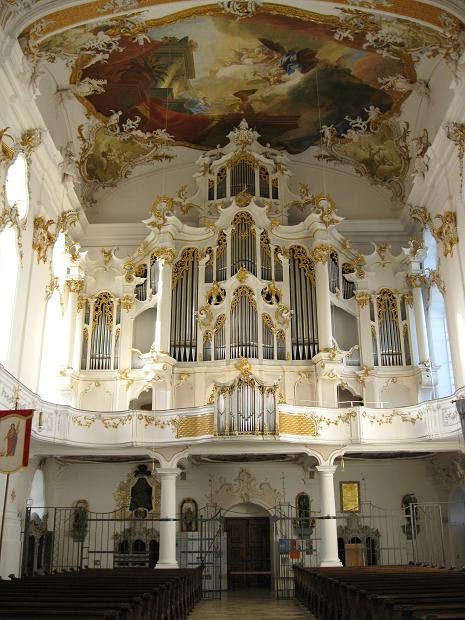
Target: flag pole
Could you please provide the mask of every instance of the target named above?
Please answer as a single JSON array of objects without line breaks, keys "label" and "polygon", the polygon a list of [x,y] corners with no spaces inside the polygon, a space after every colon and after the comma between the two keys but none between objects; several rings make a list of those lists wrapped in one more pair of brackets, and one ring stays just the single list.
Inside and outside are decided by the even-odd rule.
[{"label": "flag pole", "polygon": [[[8,494],[10,477],[10,473],[7,473],[3,504],[2,515],[2,519],[0,531],[0,563],[1,561],[3,546],[4,524],[5,523],[6,509],[8,498]],[[19,401],[19,392],[20,394],[19,386],[17,386],[15,392],[15,404],[14,409],[17,410]]]}]

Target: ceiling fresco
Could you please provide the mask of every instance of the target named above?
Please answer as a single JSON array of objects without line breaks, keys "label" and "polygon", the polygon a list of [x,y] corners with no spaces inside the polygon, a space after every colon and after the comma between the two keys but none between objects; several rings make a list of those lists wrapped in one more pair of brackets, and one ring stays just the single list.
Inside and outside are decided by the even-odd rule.
[{"label": "ceiling fresco", "polygon": [[[63,28],[74,9],[35,22],[24,32],[21,41],[29,60],[33,90],[45,73],[52,74],[60,92],[67,90],[79,103],[83,112],[68,139],[72,142],[87,205],[98,188],[113,187],[132,173],[136,166],[174,159],[176,144],[206,150],[225,143],[227,133],[244,118],[261,136],[261,143],[298,155],[316,146],[315,158],[332,164],[352,166],[356,173],[369,179],[371,183],[387,187],[396,199],[404,196],[404,181],[415,155],[415,137],[402,117],[403,107],[413,94],[429,99],[429,82],[416,74],[419,62],[442,59],[454,74],[465,47],[462,25],[454,18],[428,5],[423,17],[437,27],[433,28],[385,14],[393,4],[388,0],[352,0],[328,15],[277,4],[255,3],[253,13],[242,19],[217,5],[199,6],[157,19],[156,7],[117,16],[104,16],[90,22]],[[81,6],[81,17],[92,8],[94,17],[110,9],[106,5],[96,2]],[[149,2],[133,2],[128,8],[147,6]],[[382,14],[359,8],[383,8]],[[405,13],[414,2],[401,2]]]},{"label": "ceiling fresco", "polygon": [[[400,73],[414,79],[414,72],[408,58],[385,57],[363,48],[363,41],[337,41],[334,37],[335,20],[314,15],[301,19],[263,12],[247,20],[239,20],[227,15],[200,16],[159,27],[146,20],[144,31],[134,36],[128,23],[95,25],[92,29],[86,26],[69,30],[46,41],[40,50],[77,57],[70,79],[75,83],[95,84],[99,92],[78,96],[89,112],[97,118],[108,120],[115,112],[121,112],[117,123],[122,127],[129,122],[145,133],[164,129],[179,143],[208,150],[223,142],[228,132],[244,118],[261,134],[263,141],[292,153],[299,153],[319,141],[321,124],[334,125],[339,132],[347,125],[346,116],[355,117],[364,114],[364,110],[374,106],[385,112],[396,110],[406,93],[381,90],[378,80]],[[101,48],[100,59],[89,51]]]}]

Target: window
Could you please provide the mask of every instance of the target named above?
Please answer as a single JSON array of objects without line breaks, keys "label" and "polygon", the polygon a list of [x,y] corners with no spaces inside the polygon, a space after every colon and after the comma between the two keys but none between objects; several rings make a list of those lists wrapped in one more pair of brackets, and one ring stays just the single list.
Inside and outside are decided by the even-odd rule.
[{"label": "window", "polygon": [[12,228],[7,228],[0,233],[0,272],[2,275],[2,304],[1,311],[2,319],[0,322],[0,363],[6,366],[8,360],[14,311],[16,293],[16,289],[19,267],[19,259],[16,241],[16,231]]},{"label": "window", "polygon": [[18,210],[20,219],[24,219],[27,213],[29,200],[28,185],[28,178],[27,163],[25,155],[20,153],[7,171],[5,186],[6,196],[7,202],[11,208],[14,204]]}]

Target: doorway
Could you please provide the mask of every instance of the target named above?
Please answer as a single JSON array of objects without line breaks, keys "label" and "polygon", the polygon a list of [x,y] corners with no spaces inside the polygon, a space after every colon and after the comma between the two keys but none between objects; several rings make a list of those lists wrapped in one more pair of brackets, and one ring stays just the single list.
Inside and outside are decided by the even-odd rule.
[{"label": "doorway", "polygon": [[247,517],[243,518],[225,518],[225,530],[227,534],[227,555],[228,589],[251,588],[271,588],[270,530],[270,521],[268,517]]}]

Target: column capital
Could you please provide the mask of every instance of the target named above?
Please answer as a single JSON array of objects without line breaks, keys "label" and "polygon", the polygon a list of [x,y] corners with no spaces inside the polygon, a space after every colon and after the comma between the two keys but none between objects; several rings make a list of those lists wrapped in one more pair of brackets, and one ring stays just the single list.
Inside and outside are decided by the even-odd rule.
[{"label": "column capital", "polygon": [[338,467],[338,465],[319,465],[317,466],[316,467],[317,471],[325,475],[329,475],[333,476],[336,471]]},{"label": "column capital", "polygon": [[324,264],[328,262],[331,249],[331,245],[324,243],[314,246],[310,253],[312,260],[317,264],[319,263]]},{"label": "column capital", "polygon": [[156,468],[156,473],[162,477],[168,478],[169,477],[177,477],[180,475],[181,471],[179,468],[175,467],[159,467],[161,468]]},{"label": "column capital", "polygon": [[365,308],[369,303],[373,294],[370,291],[366,290],[357,290],[355,293],[355,299],[357,303],[361,308]]},{"label": "column capital", "polygon": [[151,253],[159,260],[162,265],[172,265],[176,257],[176,253],[174,249],[169,247],[162,247],[155,250]]},{"label": "column capital", "polygon": [[74,278],[72,279],[68,279],[65,281],[65,285],[69,292],[70,293],[80,294],[83,291],[84,287],[84,279],[78,278]]}]

